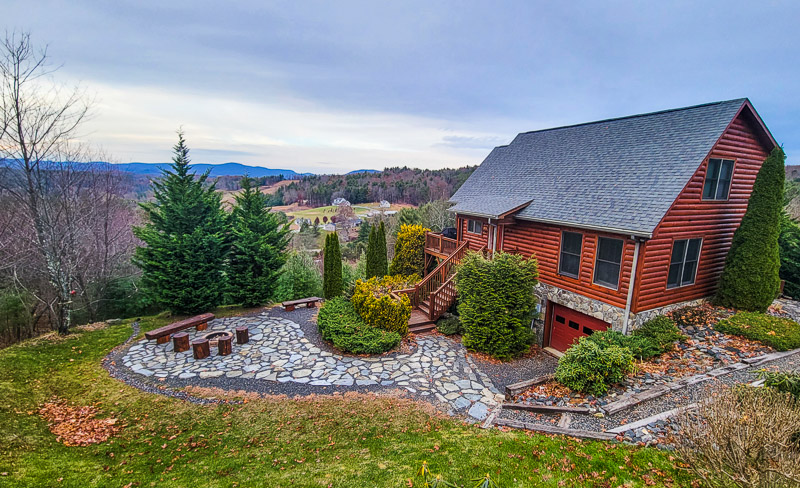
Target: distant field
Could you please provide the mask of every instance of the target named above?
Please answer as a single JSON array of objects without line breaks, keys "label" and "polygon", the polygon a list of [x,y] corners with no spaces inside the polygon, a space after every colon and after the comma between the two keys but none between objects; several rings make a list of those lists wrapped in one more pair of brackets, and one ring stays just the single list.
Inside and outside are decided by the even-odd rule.
[{"label": "distant field", "polygon": [[[305,218],[309,219],[313,222],[318,217],[321,222],[326,215],[329,219],[336,215],[338,207],[334,206],[329,206],[313,208],[293,204],[288,206],[279,206],[273,207],[273,211],[281,211],[291,218]],[[378,202],[353,205],[353,209],[356,215],[360,217],[366,216],[372,210],[383,210],[398,211],[403,208],[413,207],[412,205],[404,204],[392,204],[390,208],[386,209],[381,209]]]},{"label": "distant field", "polygon": [[[264,194],[274,194],[280,187],[284,187],[289,185],[295,180],[282,180],[272,185],[268,185],[259,187],[260,192]],[[234,195],[242,190],[222,190],[222,202],[228,204],[232,204],[234,200]]]}]

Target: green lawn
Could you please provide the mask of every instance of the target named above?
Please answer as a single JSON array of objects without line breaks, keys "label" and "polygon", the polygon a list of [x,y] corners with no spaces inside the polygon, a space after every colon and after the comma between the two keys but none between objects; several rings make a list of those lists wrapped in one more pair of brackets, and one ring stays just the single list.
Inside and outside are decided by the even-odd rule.
[{"label": "green lawn", "polygon": [[[691,477],[674,467],[677,461],[661,451],[594,442],[585,442],[514,432],[485,431],[430,412],[430,408],[401,399],[358,395],[291,400],[283,398],[254,399],[240,405],[201,406],[138,391],[110,378],[99,362],[103,356],[131,333],[127,323],[98,330],[78,332],[64,339],[42,339],[0,350],[0,486],[21,487],[156,486],[160,487],[303,486],[423,486],[414,474],[424,459],[433,471],[463,486],[474,486],[469,480],[489,473],[503,488],[515,486],[689,486]],[[98,405],[105,416],[114,416],[124,427],[117,436],[104,443],[85,447],[67,447],[57,442],[37,413],[39,406],[56,395],[75,405]],[[168,318],[144,319],[144,330],[163,324]],[[237,312],[233,308],[222,311],[223,315]]]}]

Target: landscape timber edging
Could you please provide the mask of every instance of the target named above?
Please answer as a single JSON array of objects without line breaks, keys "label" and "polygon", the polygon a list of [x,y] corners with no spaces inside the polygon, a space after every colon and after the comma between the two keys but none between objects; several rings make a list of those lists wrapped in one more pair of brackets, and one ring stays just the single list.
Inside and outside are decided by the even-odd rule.
[{"label": "landscape timber edging", "polygon": [[587,415],[593,412],[589,407],[560,406],[556,405],[545,405],[516,403],[503,403],[501,408],[512,410],[521,410],[542,413],[570,413],[583,414]]},{"label": "landscape timber edging", "polygon": [[532,379],[523,381],[508,385],[505,388],[505,395],[507,399],[516,395],[528,388],[532,386],[550,381],[555,378],[555,374],[548,374],[539,376]]},{"label": "landscape timber edging", "polygon": [[717,368],[707,372],[695,375],[642,391],[627,397],[600,407],[607,415],[613,415],[651,399],[657,398],[667,393],[700,383],[741,370],[757,366],[778,359],[800,353],[800,348],[788,351],[776,352],[756,357],[743,359],[742,362],[734,363]]},{"label": "landscape timber edging", "polygon": [[577,438],[607,441],[613,441],[617,440],[615,434],[566,428],[548,425],[536,424],[508,419],[495,419],[494,424],[500,426],[505,426],[520,429],[530,430],[547,434],[563,435]]}]

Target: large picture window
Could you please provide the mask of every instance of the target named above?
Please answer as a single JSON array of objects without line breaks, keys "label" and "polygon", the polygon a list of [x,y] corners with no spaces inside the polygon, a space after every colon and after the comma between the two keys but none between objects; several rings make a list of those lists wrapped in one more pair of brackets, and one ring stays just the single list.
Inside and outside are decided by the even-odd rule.
[{"label": "large picture window", "polygon": [[696,237],[695,239],[679,240],[674,241],[667,279],[667,287],[672,288],[694,284],[696,275],[702,239]]},{"label": "large picture window", "polygon": [[616,289],[619,285],[619,280],[623,248],[624,244],[623,240],[603,237],[599,237],[598,242],[594,276],[594,283]]},{"label": "large picture window", "polygon": [[703,191],[703,200],[728,200],[732,177],[734,162],[733,160],[715,159],[709,159],[708,166]]},{"label": "large picture window", "polygon": [[559,265],[559,273],[568,276],[575,278],[579,278],[582,244],[582,234],[580,233],[563,231],[562,235],[560,256]]},{"label": "large picture window", "polygon": [[467,230],[469,233],[478,234],[482,234],[483,224],[482,222],[474,220],[468,219],[467,224]]}]

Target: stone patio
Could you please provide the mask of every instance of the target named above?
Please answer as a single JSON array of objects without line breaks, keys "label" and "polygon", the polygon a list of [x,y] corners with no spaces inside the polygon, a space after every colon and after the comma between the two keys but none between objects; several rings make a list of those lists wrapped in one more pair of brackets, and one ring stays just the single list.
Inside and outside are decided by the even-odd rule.
[{"label": "stone patio", "polygon": [[292,320],[265,312],[256,316],[222,318],[210,322],[208,330],[198,333],[189,328],[190,339],[216,330],[233,330],[236,326],[245,325],[249,328],[250,342],[244,345],[234,344],[232,355],[219,357],[212,348],[212,357],[195,361],[191,351],[174,353],[171,343],[157,344],[153,341],[142,340],[130,347],[120,359],[125,367],[140,376],[164,380],[187,380],[196,385],[226,378],[283,384],[301,384],[322,389],[327,393],[339,389],[346,390],[358,387],[368,387],[372,390],[402,389],[413,395],[444,407],[451,413],[464,414],[471,420],[483,420],[502,397],[489,378],[474,365],[462,345],[439,335],[418,336],[416,350],[408,354],[397,353],[378,357],[361,357],[347,356],[324,350],[308,340],[302,327]]}]

